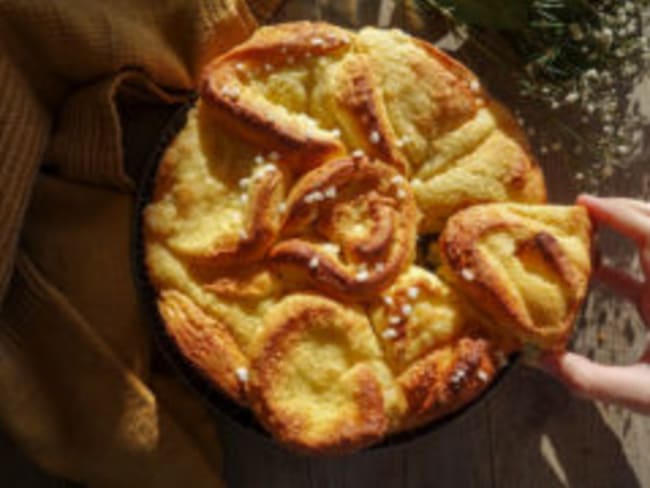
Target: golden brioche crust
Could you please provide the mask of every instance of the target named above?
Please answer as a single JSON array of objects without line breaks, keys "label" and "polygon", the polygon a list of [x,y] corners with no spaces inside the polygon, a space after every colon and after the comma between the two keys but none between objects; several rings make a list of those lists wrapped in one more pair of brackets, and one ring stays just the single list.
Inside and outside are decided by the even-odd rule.
[{"label": "golden brioche crust", "polygon": [[167,290],[162,292],[159,301],[159,309],[166,326],[167,333],[190,362],[208,378],[216,382],[219,387],[238,403],[245,404],[246,400],[245,389],[247,385],[237,378],[236,372],[238,368],[246,368],[249,360],[242,354],[227,328],[208,315],[186,296],[176,291]]},{"label": "golden brioche crust", "polygon": [[473,307],[435,275],[421,268],[413,266],[399,277],[370,308],[370,319],[383,347],[385,357],[406,397],[408,408],[400,429],[412,428],[444,415],[468,403],[482,392],[490,382],[497,369],[492,355],[496,352],[496,347],[476,333],[484,326]]},{"label": "golden brioche crust", "polygon": [[257,337],[251,352],[251,376],[250,388],[252,405],[262,421],[284,442],[296,448],[319,453],[351,451],[382,438],[396,419],[397,412],[402,409],[402,398],[387,367],[383,362],[379,346],[366,317],[362,310],[344,306],[332,300],[313,295],[289,295],[266,314],[264,331]]},{"label": "golden brioche crust", "polygon": [[[288,268],[306,278],[315,287],[342,300],[370,299],[392,282],[413,258],[418,214],[414,199],[406,180],[387,164],[362,157],[331,161],[327,165],[312,171],[296,182],[287,199],[287,216],[283,228],[283,234],[289,237],[272,248],[269,254],[272,263],[284,270]],[[327,252],[311,234],[311,228],[317,229],[325,241],[337,245],[340,249],[339,253]],[[310,197],[317,197],[317,201],[311,201]],[[305,237],[292,237],[297,234]]]},{"label": "golden brioche crust", "polygon": [[502,352],[494,348],[493,344],[484,338],[466,337],[435,350],[413,364],[396,379],[403,390],[408,405],[402,428],[407,429],[422,425],[434,419],[442,417],[468,404],[485,390],[496,374]]},{"label": "golden brioche crust", "polygon": [[[514,117],[488,95],[472,72],[434,47],[400,32],[366,28],[356,33],[322,23],[298,22],[259,29],[249,40],[207,65],[199,85],[200,99],[188,113],[186,124],[167,149],[158,169],[153,197],[144,213],[146,264],[166,329],[184,357],[210,381],[241,405],[248,405],[272,435],[294,449],[315,453],[349,452],[453,412],[477,397],[491,382],[502,365],[499,358],[529,341],[549,349],[563,345],[585,294],[589,271],[590,230],[584,212],[577,208],[544,206],[546,194],[543,176]],[[443,232],[438,242],[442,269],[416,267],[418,239]]]},{"label": "golden brioche crust", "polygon": [[[241,164],[239,151],[247,151],[241,141],[231,149],[231,154],[218,154],[228,136],[209,111],[194,109],[188,116],[187,129],[178,135],[160,163],[153,201],[158,203],[146,208],[147,231],[165,236],[170,249],[183,258],[199,266],[224,266],[253,262],[262,258],[277,236],[282,220],[275,210],[284,196],[287,177],[279,167],[268,165]],[[220,219],[239,224],[231,230],[215,225]],[[215,174],[217,170],[212,164],[212,158],[221,159],[223,174]],[[239,184],[244,178],[251,181],[242,196]],[[203,134],[210,134],[215,139],[209,139]]]},{"label": "golden brioche crust", "polygon": [[462,292],[473,299],[473,303],[495,321],[502,333],[516,336],[520,341],[548,349],[556,349],[564,347],[586,292],[591,271],[591,224],[585,209],[581,207],[527,206],[512,204],[491,204],[473,207],[454,215],[447,224],[440,240],[442,256],[446,274]]},{"label": "golden brioche crust", "polygon": [[[346,48],[350,42],[350,35],[345,31],[323,23],[301,22],[259,29],[251,39],[215,61],[205,69],[200,91],[203,99],[211,108],[211,112],[221,123],[243,139],[264,149],[279,151],[284,161],[294,163],[300,170],[315,167],[327,159],[343,153],[344,148],[338,140],[325,131],[313,131],[312,135],[304,130],[305,119],[274,108],[248,85],[251,73],[266,72],[292,65],[296,58],[319,56],[334,54]],[[319,43],[312,43],[313,39],[320,39]]]},{"label": "golden brioche crust", "polygon": [[420,267],[413,266],[398,277],[396,281],[377,298],[373,302],[369,308],[369,316],[374,329],[380,338],[387,361],[395,373],[400,373],[413,363],[432,351],[457,341],[462,335],[466,334],[475,320],[470,306],[453,290],[432,273]]}]

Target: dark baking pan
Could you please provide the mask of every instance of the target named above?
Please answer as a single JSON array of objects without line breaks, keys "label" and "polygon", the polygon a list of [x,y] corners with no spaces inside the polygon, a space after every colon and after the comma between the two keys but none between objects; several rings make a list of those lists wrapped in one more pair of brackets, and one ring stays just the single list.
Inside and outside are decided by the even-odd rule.
[{"label": "dark baking pan", "polygon": [[[185,359],[173,341],[168,335],[156,304],[156,292],[148,278],[144,259],[143,224],[143,211],[152,196],[157,168],[166,148],[175,136],[185,124],[187,113],[194,103],[188,103],[176,112],[162,131],[158,144],[152,150],[140,179],[134,211],[134,226],[132,234],[132,257],[135,282],[141,304],[150,323],[152,331],[158,346],[166,358],[193,390],[207,402],[209,406],[243,428],[254,432],[267,441],[271,441],[271,436],[259,423],[248,409],[239,406],[220,391]],[[367,449],[382,449],[399,445],[432,433],[443,426],[468,413],[471,409],[476,408],[492,394],[512,367],[518,356],[512,356],[505,367],[501,369],[492,382],[474,401],[443,417],[416,429],[389,436],[380,443]]]}]

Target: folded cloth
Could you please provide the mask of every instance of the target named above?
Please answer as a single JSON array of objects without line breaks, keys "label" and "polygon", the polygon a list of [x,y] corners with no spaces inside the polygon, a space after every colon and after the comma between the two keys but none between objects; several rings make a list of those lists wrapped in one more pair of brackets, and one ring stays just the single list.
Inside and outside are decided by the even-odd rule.
[{"label": "folded cloth", "polygon": [[35,463],[55,474],[81,482],[90,487],[134,487],[221,486],[220,452],[215,428],[203,405],[171,377],[152,367],[152,345],[145,318],[140,315],[131,275],[129,251],[133,193],[137,183],[130,175],[139,174],[138,168],[125,168],[125,145],[139,142],[123,129],[118,108],[185,101],[204,62],[248,37],[261,17],[271,15],[281,0],[257,1],[249,7],[243,0],[113,0],[107,3],[83,0],[0,1],[0,152],[0,266],[0,425]]}]

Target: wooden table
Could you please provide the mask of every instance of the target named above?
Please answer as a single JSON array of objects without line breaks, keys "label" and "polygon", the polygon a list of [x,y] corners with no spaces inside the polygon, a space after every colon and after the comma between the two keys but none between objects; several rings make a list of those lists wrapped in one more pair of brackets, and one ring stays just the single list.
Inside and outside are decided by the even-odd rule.
[{"label": "wooden table", "polygon": [[[623,487],[650,486],[650,419],[616,407],[608,407],[574,397],[561,385],[537,370],[518,365],[486,400],[455,421],[408,444],[334,459],[309,459],[293,455],[222,421],[226,477],[232,487],[414,487],[547,487],[564,486],[591,487]],[[573,348],[603,362],[630,362],[637,358],[645,341],[645,329],[633,307],[613,297],[608,290],[595,286],[589,298]],[[378,24],[403,27],[408,23],[401,5],[391,7],[392,1],[311,1],[289,1],[276,20],[319,18],[345,24]],[[496,96],[519,108],[524,119],[533,120],[538,132],[552,134],[554,130],[535,106],[524,105],[516,98],[509,74],[489,65],[463,46],[456,54],[476,70]],[[634,155],[628,170],[616,172],[611,179],[602,181],[591,187],[603,195],[623,195],[650,198],[650,129],[646,128],[645,147]],[[570,203],[581,189],[574,180],[575,168],[582,163],[560,151],[541,159],[549,184],[551,201]],[[633,247],[606,232],[601,238],[602,252],[620,266],[639,273]],[[646,113],[650,113],[650,97],[641,97]],[[636,90],[650,95],[650,85]]]}]

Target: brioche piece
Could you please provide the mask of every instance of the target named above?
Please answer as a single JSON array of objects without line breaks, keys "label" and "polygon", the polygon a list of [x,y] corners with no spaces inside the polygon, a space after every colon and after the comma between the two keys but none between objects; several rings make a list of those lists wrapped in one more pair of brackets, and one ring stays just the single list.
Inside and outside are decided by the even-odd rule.
[{"label": "brioche piece", "polygon": [[264,328],[256,340],[251,353],[251,377],[250,390],[252,405],[262,422],[283,442],[297,449],[317,453],[348,452],[380,440],[397,421],[403,408],[403,398],[382,358],[379,346],[366,317],[360,309],[343,306],[331,300],[314,295],[298,294],[286,297],[266,314]]},{"label": "brioche piece", "polygon": [[382,94],[382,103],[386,108],[387,117],[395,133],[397,146],[407,157],[411,172],[417,171],[433,153],[431,143],[450,131],[459,127],[473,118],[482,105],[483,99],[470,89],[477,80],[471,72],[440,50],[397,30],[385,30],[369,27],[360,30],[355,39],[355,44],[366,59]]},{"label": "brioche piece", "polygon": [[248,360],[242,353],[226,327],[221,324],[202,310],[186,296],[174,290],[168,290],[161,293],[159,304],[160,313],[166,325],[166,329],[169,336],[175,343],[186,359],[206,377],[212,381],[238,403],[244,405],[246,401],[246,384],[238,372],[247,370]]},{"label": "brioche piece", "polygon": [[[379,159],[392,166],[402,174],[409,175],[411,170],[406,156],[401,149],[401,144],[391,123],[382,97],[383,87],[374,73],[370,61],[367,56],[355,51],[343,58],[339,65],[332,89],[334,115],[338,125],[342,128],[347,146],[357,151],[362,151],[371,158]],[[352,46],[357,47],[357,41]]]},{"label": "brioche piece", "polygon": [[457,340],[434,350],[414,363],[396,379],[406,398],[407,406],[401,429],[410,429],[443,417],[465,406],[477,398],[492,382],[499,369],[504,363],[503,351],[495,347],[489,339],[478,336],[466,335]]},{"label": "brioche piece", "polygon": [[[237,346],[238,351],[245,355],[253,338],[262,325],[264,313],[280,298],[282,289],[276,276],[262,266],[252,266],[239,269],[235,268],[214,270],[206,267],[195,267],[181,259],[160,242],[151,238],[146,245],[146,263],[149,277],[158,293],[158,304],[162,316],[162,294],[168,291],[177,291],[190,300],[219,327],[228,332]],[[210,375],[210,380],[219,385],[218,379]]]},{"label": "brioche piece", "polygon": [[[321,64],[330,64],[350,48],[351,36],[347,31],[322,23],[299,22],[259,29],[248,41],[230,51],[207,66],[203,73],[200,90],[203,99],[222,126],[228,127],[230,131],[243,139],[267,151],[277,151],[285,162],[292,164],[296,171],[311,169],[329,159],[343,154],[342,142],[309,113],[309,80],[318,79],[314,76],[327,68]],[[321,62],[320,67],[313,62],[315,57]]]},{"label": "brioche piece", "polygon": [[[388,165],[360,157],[336,160],[307,174],[295,184],[287,201],[288,213],[282,232],[287,239],[274,246],[269,255],[274,265],[287,275],[306,280],[319,290],[343,300],[371,298],[391,283],[413,258],[418,214],[413,197],[406,180]],[[327,252],[335,245],[336,252]]]},{"label": "brioche piece", "polygon": [[532,206],[512,204],[493,204],[476,206],[458,213],[449,220],[440,239],[444,275],[453,281],[456,287],[471,300],[474,305],[490,317],[503,335],[516,337],[520,342],[532,344],[544,349],[559,349],[564,347],[572,329],[573,323],[585,297],[591,270],[591,224],[585,209],[577,206]]},{"label": "brioche piece", "polygon": [[411,179],[415,196],[423,215],[419,230],[423,233],[438,233],[442,228],[447,218],[456,211],[478,203],[510,201],[532,203],[544,203],[546,198],[545,184],[540,170],[531,153],[523,133],[510,113],[487,96],[475,75],[453,59],[434,47],[400,32],[367,28],[360,31],[356,41],[368,57],[370,66],[380,86],[386,111],[401,150],[409,160]]},{"label": "brioche piece", "polygon": [[[385,435],[439,418],[467,404],[484,390],[502,365],[498,358],[530,342],[545,348],[562,348],[584,295],[589,272],[589,225],[583,210],[539,206],[546,198],[544,179],[513,116],[487,95],[471,72],[438,49],[403,33],[370,28],[354,33],[322,23],[300,22],[260,28],[250,39],[208,64],[201,76],[197,106],[189,111],[186,124],[169,146],[158,170],[153,197],[144,214],[146,263],[166,329],[184,357],[211,382],[242,405],[249,404],[260,422],[277,438],[298,450],[315,453],[345,453],[381,440]],[[444,264],[438,276],[414,265],[417,239],[426,236]]]},{"label": "brioche piece", "polygon": [[227,135],[200,103],[199,107],[189,111],[186,124],[166,152],[159,168],[153,200],[145,210],[146,230],[154,238],[162,238],[173,252],[185,260],[201,266],[223,266],[252,262],[261,258],[275,239],[281,223],[277,207],[284,198],[286,178],[277,155],[258,155],[240,140]]},{"label": "brioche piece", "polygon": [[457,409],[471,401],[487,387],[496,371],[493,355],[495,351],[486,339],[475,335],[481,327],[471,307],[452,289],[431,273],[413,265],[407,272],[403,273],[370,309],[371,321],[383,347],[385,355],[407,400],[408,407],[401,429],[423,424]]},{"label": "brioche piece", "polygon": [[369,313],[373,327],[379,337],[388,362],[395,373],[400,373],[413,363],[431,351],[456,341],[466,332],[472,319],[469,309],[460,296],[433,274],[417,266],[413,266],[400,275],[393,285],[382,293],[381,298],[375,301],[370,308]]},{"label": "brioche piece", "polygon": [[412,182],[413,190],[424,217],[420,225],[420,232],[433,233],[441,231],[447,219],[458,210],[480,203],[499,202],[516,202],[538,204],[546,202],[546,188],[541,170],[530,152],[524,136],[512,116],[495,102],[491,101],[468,122],[457,129],[446,134],[432,143],[432,155],[417,171]]}]

